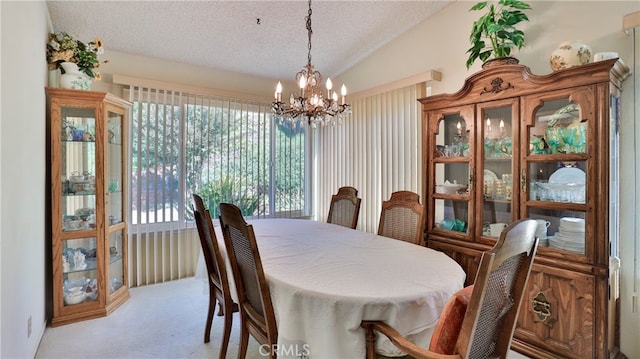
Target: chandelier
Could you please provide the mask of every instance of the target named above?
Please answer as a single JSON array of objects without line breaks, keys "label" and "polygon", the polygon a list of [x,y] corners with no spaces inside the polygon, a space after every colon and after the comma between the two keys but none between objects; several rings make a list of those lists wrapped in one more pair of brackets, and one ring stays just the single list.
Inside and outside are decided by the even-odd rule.
[{"label": "chandelier", "polygon": [[351,114],[351,108],[346,102],[346,86],[342,84],[340,100],[334,90],[330,77],[326,82],[326,97],[324,97],[320,85],[323,79],[321,73],[315,70],[311,62],[311,37],[312,33],[311,20],[312,11],[311,6],[311,0],[309,0],[308,16],[305,17],[308,34],[308,61],[306,66],[296,74],[295,79],[301,89],[296,97],[292,92],[287,105],[282,100],[282,84],[278,82],[275,93],[275,100],[272,104],[272,111],[276,116],[281,124],[285,121],[293,123],[307,124],[315,129],[318,124],[322,126],[329,124],[340,124],[345,118]]}]

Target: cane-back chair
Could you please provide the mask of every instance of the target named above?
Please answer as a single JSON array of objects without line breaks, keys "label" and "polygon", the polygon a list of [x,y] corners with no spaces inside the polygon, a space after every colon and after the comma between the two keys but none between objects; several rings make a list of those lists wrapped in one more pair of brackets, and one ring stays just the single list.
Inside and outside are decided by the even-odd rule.
[{"label": "cane-back chair", "polygon": [[504,229],[494,247],[483,254],[481,260],[474,284],[462,290],[452,297],[438,320],[428,350],[407,340],[402,334],[381,321],[363,321],[362,326],[366,331],[367,358],[375,358],[376,332],[383,334],[402,351],[414,358],[506,358],[514,332],[518,313],[537,248],[538,240],[535,236],[537,221],[529,219],[525,219],[516,222]]},{"label": "cane-back chair", "polygon": [[232,324],[232,318],[233,312],[238,312],[238,306],[233,301],[230,294],[229,280],[223,255],[219,247],[210,213],[205,207],[201,196],[193,193],[194,214],[207,271],[209,291],[209,305],[204,334],[204,342],[209,343],[216,301],[219,305],[218,316],[224,316],[224,321],[223,334],[220,347],[219,358],[225,358],[230,336]]},{"label": "cane-back chair", "polygon": [[268,346],[270,357],[276,358],[277,341],[278,335],[274,311],[268,285],[265,276],[252,225],[247,224],[242,215],[241,211],[237,206],[227,203],[221,203],[219,216],[229,260],[231,265],[237,291],[241,322],[240,343],[238,358],[245,358],[247,349],[249,334],[253,336],[259,344]]},{"label": "cane-back chair", "polygon": [[378,234],[387,237],[398,239],[420,245],[423,245],[424,212],[424,206],[420,204],[419,195],[410,191],[399,191],[392,193],[390,200],[383,202],[378,229]]},{"label": "cane-back chair", "polygon": [[358,221],[361,199],[357,197],[358,191],[353,187],[339,187],[338,193],[332,196],[327,222],[355,229]]}]

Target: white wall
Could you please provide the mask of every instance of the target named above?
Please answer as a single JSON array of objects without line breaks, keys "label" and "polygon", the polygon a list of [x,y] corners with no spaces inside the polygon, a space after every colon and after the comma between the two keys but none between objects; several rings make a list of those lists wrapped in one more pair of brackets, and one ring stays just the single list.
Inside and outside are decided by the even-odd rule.
[{"label": "white wall", "polygon": [[[386,83],[430,70],[442,71],[442,82],[432,82],[432,93],[452,93],[460,90],[464,79],[481,68],[478,61],[468,72],[465,66],[469,44],[468,38],[472,24],[482,13],[467,11],[475,2],[457,1],[445,9],[434,18],[420,24],[339,77],[336,82],[344,82],[357,91]],[[528,13],[530,21],[522,27],[526,35],[527,46],[515,54],[522,64],[528,65],[534,74],[546,74],[551,72],[548,62],[549,55],[561,42],[569,40],[582,40],[591,46],[593,52],[616,51],[630,68],[634,64],[633,51],[633,38],[622,32],[622,16],[640,10],[640,2],[635,1],[528,1],[534,10]],[[634,80],[631,76],[624,82],[622,106],[621,167],[621,258],[622,262],[621,285],[621,350],[630,358],[640,358],[640,342],[637,337],[640,332],[640,308],[632,312],[633,279],[636,272],[636,287],[640,289],[640,268],[634,268],[634,243],[640,241],[640,234],[633,224],[640,219],[639,193],[634,193],[634,184],[640,182],[639,174],[633,168],[640,168],[640,164],[633,165],[638,156],[634,156],[634,137],[640,146],[640,123],[634,135],[633,116],[634,111],[633,90]],[[632,72],[640,73],[640,60],[636,59],[636,65]],[[640,98],[635,103],[635,112],[640,113]],[[635,256],[640,258],[640,251],[638,247]],[[637,78],[635,88],[640,88]],[[636,47],[640,50],[640,43]]]},{"label": "white wall", "polygon": [[[0,1],[1,23],[1,56],[0,183],[0,358],[32,358],[45,328],[45,286],[45,189],[45,87],[47,76],[45,53],[45,45],[48,35],[48,12],[44,2],[16,2]],[[32,319],[32,335],[27,339],[27,322],[30,315]]]}]

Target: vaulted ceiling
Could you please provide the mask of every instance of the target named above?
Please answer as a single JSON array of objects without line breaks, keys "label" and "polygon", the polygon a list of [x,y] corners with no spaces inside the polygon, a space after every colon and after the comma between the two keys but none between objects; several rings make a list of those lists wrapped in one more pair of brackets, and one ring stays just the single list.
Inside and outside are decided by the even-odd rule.
[{"label": "vaulted ceiling", "polygon": [[[103,39],[106,59],[110,50],[140,55],[276,79],[290,79],[307,63],[308,37],[305,18],[308,13],[308,2],[299,0],[280,1],[54,1],[47,1],[54,31],[65,31],[86,43],[96,37]],[[447,6],[454,0],[390,1],[339,1],[319,0],[312,3],[312,64],[326,76],[338,76],[381,47]]]}]

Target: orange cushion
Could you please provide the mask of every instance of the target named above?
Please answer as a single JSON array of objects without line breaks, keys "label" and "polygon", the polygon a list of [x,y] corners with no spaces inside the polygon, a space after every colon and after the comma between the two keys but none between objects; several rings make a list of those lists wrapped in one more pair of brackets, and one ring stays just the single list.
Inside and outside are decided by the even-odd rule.
[{"label": "orange cushion", "polygon": [[458,291],[450,298],[443,311],[434,329],[430,344],[429,350],[436,353],[448,355],[453,354],[458,337],[466,311],[473,289],[473,284]]}]

